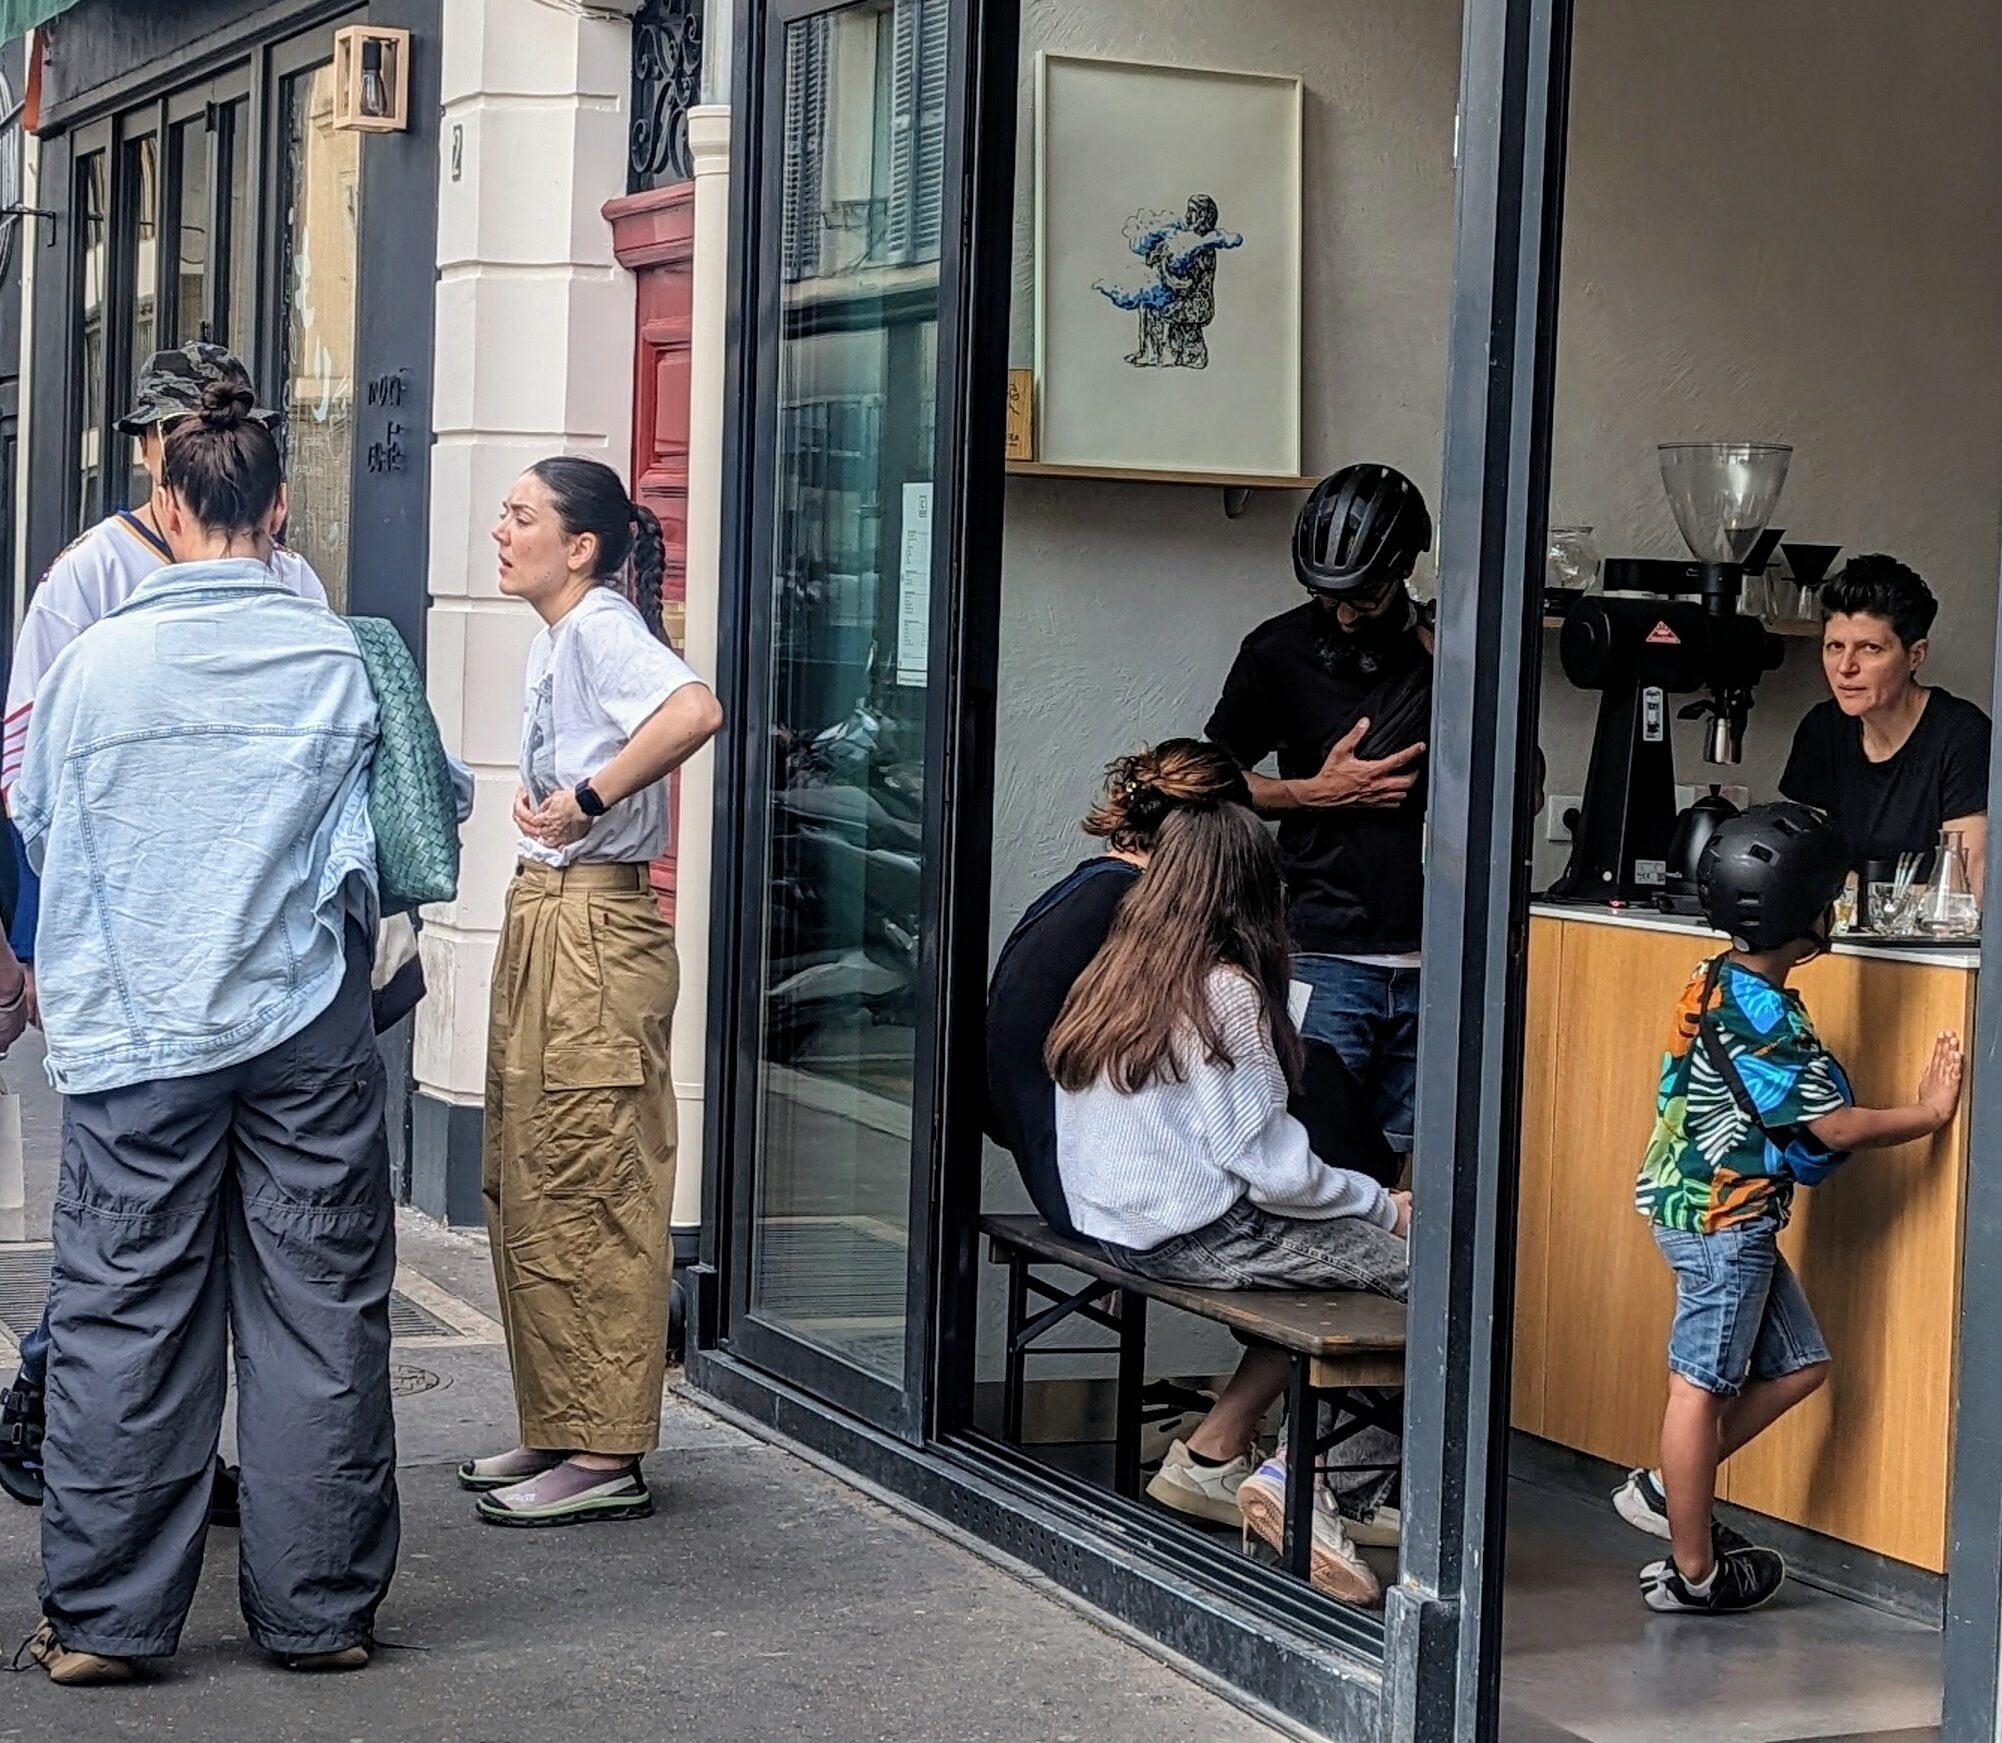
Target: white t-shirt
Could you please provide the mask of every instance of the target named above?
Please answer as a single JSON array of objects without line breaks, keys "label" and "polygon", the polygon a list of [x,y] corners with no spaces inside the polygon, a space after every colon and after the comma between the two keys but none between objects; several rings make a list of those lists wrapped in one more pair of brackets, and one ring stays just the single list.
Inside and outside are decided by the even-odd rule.
[{"label": "white t-shirt", "polygon": [[[520,778],[535,804],[598,773],[677,690],[700,681],[694,672],[650,632],[636,607],[613,589],[600,585],[556,625],[544,627],[531,646],[526,668]],[[581,841],[559,850],[523,836],[518,846],[523,857],[548,865],[649,862],[661,856],[668,847],[667,783],[662,780],[610,808]]]},{"label": "white t-shirt", "polygon": [[[42,680],[58,656],[80,634],[127,600],[144,580],[173,562],[172,554],[146,518],[122,511],[90,528],[59,555],[32,596],[18,637],[6,697],[4,755],[0,755],[0,790],[11,790],[25,749],[33,703]],[[272,569],[277,579],[301,597],[326,604],[325,589],[308,562],[295,552],[280,547],[273,552]]]}]

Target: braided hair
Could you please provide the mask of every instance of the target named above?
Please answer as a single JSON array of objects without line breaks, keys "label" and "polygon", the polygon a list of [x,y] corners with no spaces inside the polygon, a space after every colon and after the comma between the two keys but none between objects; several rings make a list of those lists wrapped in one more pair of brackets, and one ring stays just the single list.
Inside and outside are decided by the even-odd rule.
[{"label": "braided hair", "polygon": [[[536,463],[529,470],[549,492],[558,519],[567,538],[590,534],[597,543],[591,578],[600,585],[619,586],[639,610],[652,635],[666,642],[663,621],[663,590],[666,566],[664,535],[655,513],[632,500],[617,473],[599,461],[573,456],[555,456]],[[631,565],[631,585],[620,586],[629,558]]]}]

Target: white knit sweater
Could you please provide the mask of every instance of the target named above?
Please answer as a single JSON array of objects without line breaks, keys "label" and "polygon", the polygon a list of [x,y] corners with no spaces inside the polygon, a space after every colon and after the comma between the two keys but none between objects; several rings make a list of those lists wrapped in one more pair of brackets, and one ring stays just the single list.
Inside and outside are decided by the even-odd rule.
[{"label": "white knit sweater", "polygon": [[1191,1029],[1178,1044],[1185,1082],[1154,1081],[1133,1095],[1121,1094],[1103,1077],[1082,1092],[1056,1091],[1058,1168],[1073,1220],[1082,1234],[1143,1252],[1210,1224],[1245,1197],[1276,1214],[1311,1220],[1358,1216],[1394,1228],[1396,1208],[1385,1188],[1367,1177],[1324,1163],[1314,1154],[1306,1131],[1288,1112],[1288,1091],[1257,991],[1242,974],[1219,968],[1207,988],[1218,1030],[1235,1066],[1210,1063]]}]

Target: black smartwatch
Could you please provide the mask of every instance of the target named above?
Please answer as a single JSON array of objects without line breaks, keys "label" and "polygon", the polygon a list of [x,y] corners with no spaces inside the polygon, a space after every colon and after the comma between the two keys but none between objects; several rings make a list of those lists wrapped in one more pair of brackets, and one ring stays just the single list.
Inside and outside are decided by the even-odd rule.
[{"label": "black smartwatch", "polygon": [[586,777],[578,782],[573,790],[578,806],[588,818],[596,819],[606,815],[608,808],[593,787],[590,778]]}]

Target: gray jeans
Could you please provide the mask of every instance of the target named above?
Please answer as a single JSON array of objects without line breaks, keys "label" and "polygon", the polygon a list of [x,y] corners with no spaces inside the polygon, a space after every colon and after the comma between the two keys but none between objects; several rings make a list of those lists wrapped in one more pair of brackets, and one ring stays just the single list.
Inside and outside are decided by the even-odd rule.
[{"label": "gray jeans", "polygon": [[[1105,1245],[1112,1261],[1150,1280],[1207,1288],[1361,1290],[1405,1301],[1410,1283],[1407,1240],[1355,1217],[1313,1220],[1286,1217],[1263,1209],[1246,1198],[1211,1224],[1144,1252]],[[1396,1472],[1381,1469],[1401,1461],[1401,1439],[1383,1428],[1367,1426],[1331,1450],[1323,1466],[1329,1486],[1346,1514],[1365,1516],[1395,1487]]]},{"label": "gray jeans", "polygon": [[123,1658],[173,1653],[200,1573],[225,1389],[226,1343],[234,1337],[242,1469],[240,1597],[252,1639],[271,1652],[302,1655],[366,1642],[394,1569],[400,1533],[389,1381],[388,1305],[395,1264],[382,1064],[373,1042],[367,949],[351,934],[347,976],[333,1005],[296,1038],[241,1066],[67,1099],[54,1227],[42,1607],[67,1647]]}]

